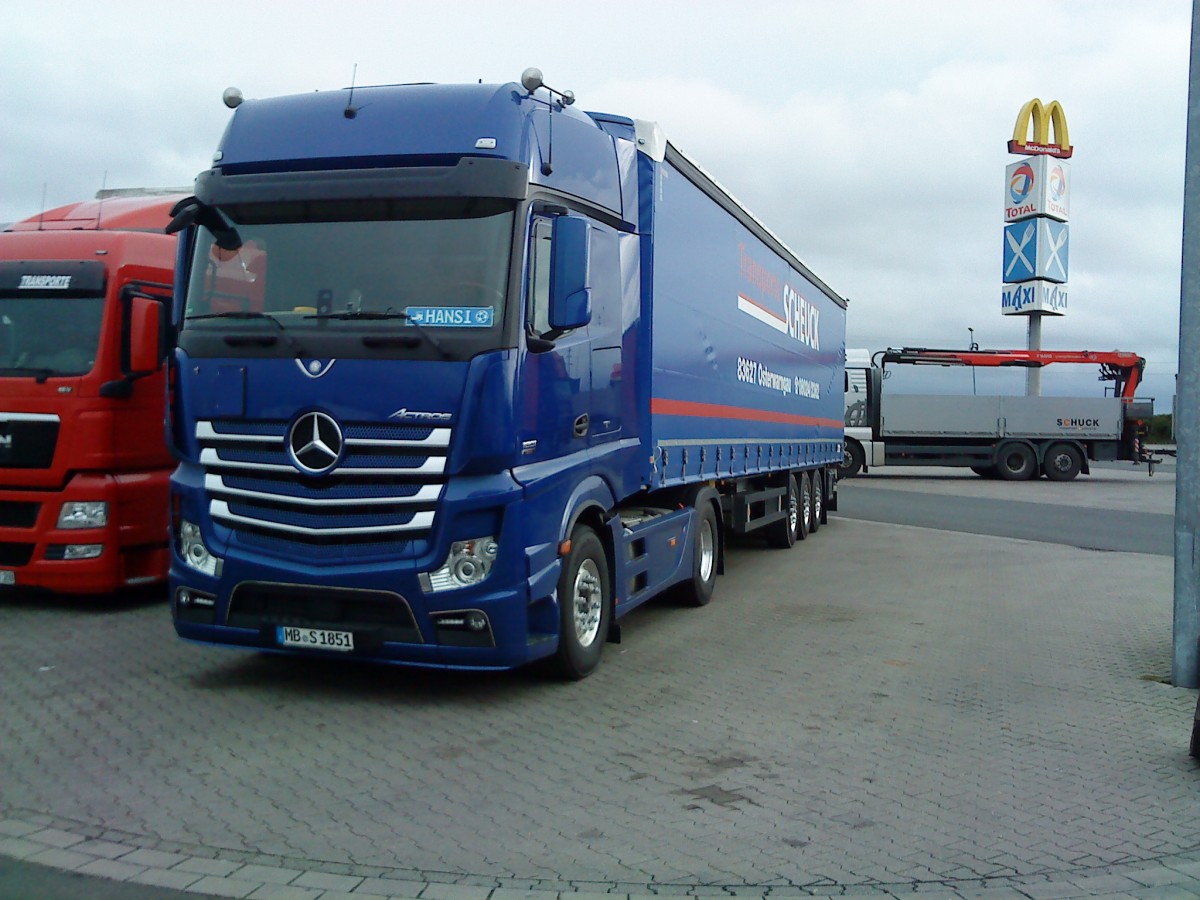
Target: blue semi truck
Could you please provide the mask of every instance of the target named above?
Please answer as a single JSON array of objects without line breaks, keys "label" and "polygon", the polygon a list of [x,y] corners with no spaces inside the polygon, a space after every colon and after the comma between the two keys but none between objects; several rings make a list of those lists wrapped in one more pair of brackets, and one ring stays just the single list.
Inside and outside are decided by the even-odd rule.
[{"label": "blue semi truck", "polygon": [[508,669],[541,659],[567,679],[583,678],[597,666],[604,642],[619,639],[618,619],[663,592],[693,606],[709,602],[729,536],[754,532],[783,549],[816,530],[836,503],[835,468],[842,462],[845,301],[808,270],[782,242],[648,122],[576,110],[573,95],[548,88],[533,68],[518,85],[396,85],[251,100],[226,92],[233,114],[210,169],[200,174],[169,228],[180,240],[168,360],[169,440],[180,462],[172,480],[171,606],[177,634],[193,641],[274,651],[448,668]]}]

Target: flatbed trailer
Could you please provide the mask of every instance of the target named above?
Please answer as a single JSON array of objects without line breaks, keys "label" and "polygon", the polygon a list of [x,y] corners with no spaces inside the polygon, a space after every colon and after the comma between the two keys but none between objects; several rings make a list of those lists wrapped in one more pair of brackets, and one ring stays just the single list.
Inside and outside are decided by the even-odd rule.
[{"label": "flatbed trailer", "polygon": [[[1045,475],[1050,480],[1065,481],[1090,472],[1090,461],[1127,460],[1152,466],[1155,461],[1143,443],[1153,414],[1153,400],[1135,397],[1146,361],[1135,353],[1117,351],[1006,350],[946,350],[923,348],[888,349],[869,357],[865,351],[848,351],[846,390],[846,447],[839,477],[849,477],[882,465],[969,466],[976,474],[1018,481]],[[1100,380],[1113,383],[1111,395],[1099,397],[913,394],[892,392],[884,387],[888,365],[959,367],[1040,367],[1053,364],[1090,364],[1099,366]]]}]

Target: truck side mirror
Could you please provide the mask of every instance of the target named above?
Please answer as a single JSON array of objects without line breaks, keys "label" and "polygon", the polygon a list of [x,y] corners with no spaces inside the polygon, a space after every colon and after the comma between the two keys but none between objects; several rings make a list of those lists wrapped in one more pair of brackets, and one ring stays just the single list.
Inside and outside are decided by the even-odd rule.
[{"label": "truck side mirror", "polygon": [[125,285],[120,295],[122,314],[120,357],[121,378],[106,382],[100,386],[100,396],[113,398],[129,398],[133,392],[133,382],[157,372],[166,356],[167,346],[163,304],[170,301],[170,285],[136,282]]},{"label": "truck side mirror", "polygon": [[591,319],[590,252],[590,223],[582,217],[567,215],[556,217],[553,226],[553,244],[548,322],[553,332],[557,334],[587,325]]},{"label": "truck side mirror", "polygon": [[129,366],[130,374],[157,371],[163,357],[162,338],[162,302],[135,295],[132,299],[130,311],[130,343]]}]

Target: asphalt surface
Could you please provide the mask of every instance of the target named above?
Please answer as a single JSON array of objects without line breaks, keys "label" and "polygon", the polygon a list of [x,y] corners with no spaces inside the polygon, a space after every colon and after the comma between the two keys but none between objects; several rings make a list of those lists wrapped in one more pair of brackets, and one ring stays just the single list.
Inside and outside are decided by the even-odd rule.
[{"label": "asphalt surface", "polygon": [[[884,896],[1200,896],[1200,769],[1186,755],[1196,694],[1164,683],[1170,671],[1172,560],[1156,551],[1096,553],[1072,538],[1115,516],[1130,542],[1148,541],[1173,509],[1173,472],[1164,466],[1149,480],[1143,470],[1106,469],[1067,485],[995,483],[945,470],[880,471],[842,485],[843,512],[791,552],[736,546],[712,604],[696,611],[656,603],[629,616],[596,675],[574,686],[548,682],[533,673],[455,675],[276,658],[181,644],[173,635],[164,603],[139,601],[104,607],[15,599],[0,603],[0,671],[6,707],[0,726],[0,858],[0,896],[57,896],[37,878],[92,876],[87,889],[146,886],[179,893],[326,900],[388,896],[437,900],[515,900],[563,895]],[[898,492],[943,510],[941,527],[898,525],[852,517],[894,502]],[[971,533],[967,507],[992,520],[1026,523],[1016,538]],[[1059,528],[1066,541],[1031,538],[1050,516],[1042,506],[1074,509]]]}]

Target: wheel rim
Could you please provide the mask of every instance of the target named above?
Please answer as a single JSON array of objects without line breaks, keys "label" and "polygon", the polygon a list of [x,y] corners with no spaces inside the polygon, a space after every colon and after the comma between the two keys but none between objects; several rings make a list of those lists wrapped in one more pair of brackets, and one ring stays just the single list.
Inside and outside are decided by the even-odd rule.
[{"label": "wheel rim", "polygon": [[851,467],[853,460],[853,456],[848,448],[844,448],[843,455],[843,460],[842,467],[847,470]]},{"label": "wheel rim", "polygon": [[715,564],[715,537],[713,531],[713,523],[706,518],[700,525],[698,548],[699,559],[698,564],[698,570],[701,580],[705,582],[709,581],[712,576]]},{"label": "wheel rim", "polygon": [[794,533],[797,527],[799,518],[799,500],[795,492],[789,491],[788,500],[789,507],[788,508],[789,514],[788,518],[789,526]]},{"label": "wheel rim", "polygon": [[1065,452],[1059,452],[1053,459],[1052,464],[1053,468],[1059,472],[1066,472],[1071,470],[1073,461],[1069,453]]},{"label": "wheel rim", "polygon": [[802,489],[802,512],[805,532],[807,533],[811,528],[812,520],[812,510],[810,489],[806,481]]},{"label": "wheel rim", "polygon": [[823,500],[822,491],[818,486],[814,486],[813,495],[813,502],[815,517],[819,518],[823,510]]},{"label": "wheel rim", "polygon": [[602,587],[598,567],[593,559],[584,559],[575,575],[572,592],[573,621],[577,638],[581,646],[590,646],[594,641],[599,631],[602,608]]}]

